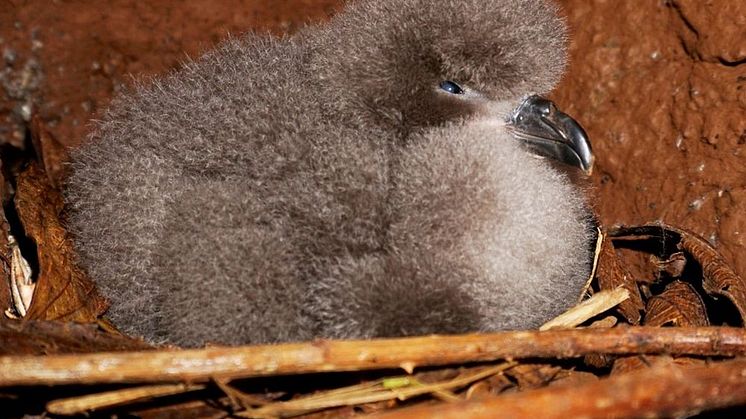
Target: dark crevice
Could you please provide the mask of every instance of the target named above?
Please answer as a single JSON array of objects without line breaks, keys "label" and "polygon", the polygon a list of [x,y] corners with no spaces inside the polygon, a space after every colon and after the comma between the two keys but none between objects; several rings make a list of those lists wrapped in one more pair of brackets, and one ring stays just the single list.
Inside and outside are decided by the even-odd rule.
[{"label": "dark crevice", "polygon": [[15,178],[30,162],[39,160],[33,143],[32,134],[29,124],[27,122],[24,132],[24,137],[23,146],[20,148],[6,144],[0,144],[0,158],[2,169],[2,174],[9,183],[15,188]]},{"label": "dark crevice", "polygon": [[679,18],[690,31],[698,38],[700,36],[699,32],[683,12],[680,5],[675,1],[670,1],[668,4],[677,14]]},{"label": "dark crevice", "polygon": [[724,66],[731,67],[736,67],[741,65],[746,64],[746,57],[738,59],[734,61],[730,61],[718,55],[717,59],[720,64]]},{"label": "dark crevice", "polygon": [[10,234],[14,237],[18,244],[23,257],[29,264],[32,270],[32,279],[35,281],[39,271],[39,267],[36,244],[26,236],[24,229],[14,205],[11,201],[8,205],[2,206],[10,229]]},{"label": "dark crevice", "polygon": [[679,36],[679,40],[682,48],[684,52],[691,60],[696,61],[701,61],[702,59],[699,53],[696,49],[692,49],[684,37]]},{"label": "dark crevice", "polygon": [[29,264],[32,270],[32,278],[35,279],[38,274],[39,267],[36,244],[26,236],[25,231],[15,207],[14,202],[14,196],[16,189],[16,182],[18,174],[27,166],[29,162],[36,160],[36,155],[32,144],[31,133],[27,126],[24,136],[24,147],[21,149],[7,145],[0,147],[0,159],[2,163],[3,176],[10,185],[10,195],[6,201],[1,204],[9,227],[10,233],[16,240],[23,256]]},{"label": "dark crevice", "polygon": [[678,3],[674,0],[670,0],[666,4],[669,8],[673,10],[677,21],[681,22],[688,32],[694,36],[695,40],[687,39],[691,37],[684,32],[680,32],[678,38],[684,53],[694,61],[703,61],[700,53],[697,49],[696,44],[700,36],[699,32],[692,23],[686,16]]}]

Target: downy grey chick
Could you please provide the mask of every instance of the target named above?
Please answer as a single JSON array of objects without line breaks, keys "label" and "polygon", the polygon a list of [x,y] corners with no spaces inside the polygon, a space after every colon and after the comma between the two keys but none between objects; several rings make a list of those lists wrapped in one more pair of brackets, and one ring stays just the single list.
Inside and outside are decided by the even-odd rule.
[{"label": "downy grey chick", "polygon": [[552,4],[534,0],[355,0],[323,27],[310,27],[283,39],[255,35],[234,39],[170,75],[141,86],[115,100],[84,146],[75,151],[66,195],[70,228],[83,265],[112,304],[107,316],[126,333],[144,336],[149,342],[196,346],[209,342],[231,344],[300,341],[317,337],[354,338],[533,328],[574,304],[589,273],[591,222],[581,192],[552,162],[556,160],[587,170],[593,156],[577,125],[548,102],[526,95],[551,90],[565,66],[565,29]]}]

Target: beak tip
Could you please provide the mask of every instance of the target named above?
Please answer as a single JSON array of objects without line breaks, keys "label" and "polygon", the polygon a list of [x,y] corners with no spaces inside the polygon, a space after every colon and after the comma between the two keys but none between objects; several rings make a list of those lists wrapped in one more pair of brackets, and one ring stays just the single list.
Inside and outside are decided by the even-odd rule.
[{"label": "beak tip", "polygon": [[558,110],[554,103],[539,96],[534,95],[526,98],[514,112],[509,120],[516,138],[521,139],[530,150],[540,155],[553,158],[563,163],[580,168],[588,177],[592,174],[594,163],[594,157],[589,139],[580,124],[568,115]]},{"label": "beak tip", "polygon": [[588,165],[587,169],[584,170],[585,174],[589,177],[592,176],[594,170],[595,164],[595,156],[591,155],[589,159]]}]

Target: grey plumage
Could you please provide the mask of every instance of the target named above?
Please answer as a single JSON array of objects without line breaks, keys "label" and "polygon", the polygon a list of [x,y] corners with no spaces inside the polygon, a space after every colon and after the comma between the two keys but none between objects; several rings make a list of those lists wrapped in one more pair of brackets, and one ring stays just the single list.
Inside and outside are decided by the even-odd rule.
[{"label": "grey plumage", "polygon": [[[505,115],[527,94],[552,88],[565,65],[565,30],[552,5],[536,0],[363,0],[352,3],[323,27],[310,27],[282,40],[255,34],[232,40],[168,76],[143,85],[115,100],[84,146],[75,151],[66,194],[70,226],[82,263],[112,303],[108,316],[125,332],[144,336],[151,342],[198,346],[210,341],[229,344],[307,340],[316,337],[348,338],[479,331],[535,327],[574,303],[588,274],[590,222],[580,191],[561,173],[525,151],[504,128]],[[436,88],[442,80],[455,80],[468,91],[457,98]]]}]

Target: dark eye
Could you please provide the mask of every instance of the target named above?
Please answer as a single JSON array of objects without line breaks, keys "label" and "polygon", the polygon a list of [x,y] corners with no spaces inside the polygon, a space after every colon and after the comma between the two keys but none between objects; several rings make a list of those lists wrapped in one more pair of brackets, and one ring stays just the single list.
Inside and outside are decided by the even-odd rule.
[{"label": "dark eye", "polygon": [[464,94],[464,90],[457,84],[454,82],[446,80],[447,81],[442,81],[439,86],[441,89],[449,93],[454,94]]}]

